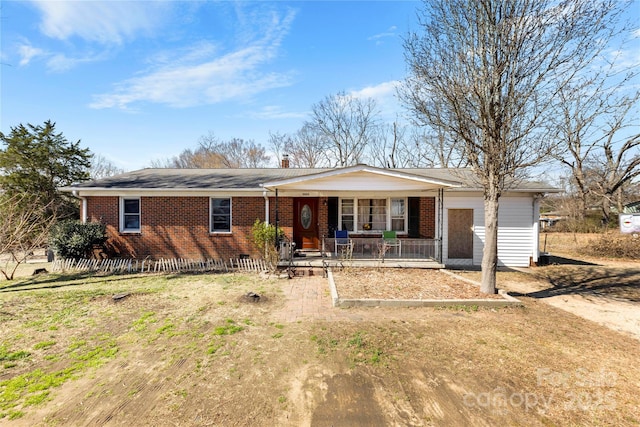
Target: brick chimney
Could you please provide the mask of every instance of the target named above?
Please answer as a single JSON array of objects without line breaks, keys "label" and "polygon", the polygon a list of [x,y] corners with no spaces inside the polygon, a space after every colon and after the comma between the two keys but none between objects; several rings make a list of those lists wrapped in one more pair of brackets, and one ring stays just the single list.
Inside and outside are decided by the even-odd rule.
[{"label": "brick chimney", "polygon": [[288,168],[290,167],[289,156],[286,154],[285,153],[282,157],[281,164],[281,168]]}]

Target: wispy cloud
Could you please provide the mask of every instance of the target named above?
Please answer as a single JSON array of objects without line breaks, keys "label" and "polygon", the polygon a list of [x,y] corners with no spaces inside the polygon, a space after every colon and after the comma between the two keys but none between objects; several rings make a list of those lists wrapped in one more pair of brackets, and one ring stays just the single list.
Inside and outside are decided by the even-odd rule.
[{"label": "wispy cloud", "polygon": [[291,85],[293,74],[286,72],[263,72],[262,68],[277,57],[282,40],[288,33],[295,14],[292,10],[282,16],[273,11],[269,16],[267,24],[262,32],[262,37],[228,53],[218,54],[220,48],[209,42],[201,42],[197,49],[192,49],[170,58],[164,54],[159,66],[136,77],[118,83],[112,93],[96,95],[93,102],[90,106],[97,109],[104,108],[130,109],[133,104],[144,102],[160,103],[176,107],[186,107],[198,105],[219,103],[226,100],[251,96],[269,89]]},{"label": "wispy cloud", "polygon": [[43,49],[33,47],[31,44],[26,43],[18,46],[17,51],[18,49],[18,54],[20,58],[19,65],[24,66],[28,65],[32,60],[32,59],[46,55],[46,53]]},{"label": "wispy cloud", "polygon": [[376,42],[376,44],[382,44],[384,38],[391,38],[396,37],[396,33],[397,27],[395,26],[391,26],[385,31],[381,33],[376,34],[367,38],[367,40]]},{"label": "wispy cloud", "polygon": [[98,53],[84,53],[80,56],[70,56],[64,53],[58,52],[53,52],[32,46],[29,42],[25,42],[18,45],[16,49],[19,57],[19,65],[22,67],[29,66],[32,62],[39,61],[43,61],[46,65],[48,70],[55,72],[63,72],[73,68],[79,64],[93,62],[103,60],[108,57],[108,51],[101,51]]},{"label": "wispy cloud", "polygon": [[395,95],[396,89],[400,82],[395,80],[393,81],[384,82],[374,86],[368,86],[363,88],[359,90],[354,90],[350,92],[354,97],[359,98],[372,98],[376,99],[380,98],[384,98]]},{"label": "wispy cloud", "polygon": [[74,37],[78,37],[87,41],[105,44],[119,44],[140,34],[150,34],[163,21],[171,7],[171,2],[155,1],[60,1],[37,0],[32,2],[42,14],[42,20],[40,24],[41,31],[49,37],[64,40]]},{"label": "wispy cloud", "polygon": [[82,56],[72,57],[62,53],[51,54],[47,62],[47,66],[50,71],[57,72],[62,72],[67,71],[81,64],[94,62],[103,60],[108,56],[107,52],[94,54],[89,53]]},{"label": "wispy cloud", "polygon": [[309,117],[309,111],[302,112],[288,111],[284,111],[281,106],[269,105],[271,106],[266,106],[259,110],[248,113],[246,114],[251,118],[264,120],[281,119],[303,119]]},{"label": "wispy cloud", "polygon": [[27,66],[37,59],[43,59],[49,71],[58,72],[68,71],[80,64],[104,60],[109,57],[109,52],[115,47],[140,36],[150,36],[164,24],[173,6],[171,1],[64,1],[34,0],[30,2],[40,14],[39,30],[50,39],[63,41],[63,45],[55,46],[49,43],[44,47],[36,47],[29,41],[25,41],[16,46],[20,66]]},{"label": "wispy cloud", "polygon": [[383,116],[388,117],[393,117],[401,113],[401,109],[396,96],[397,89],[401,82],[396,80],[384,82],[373,86],[368,86],[358,90],[349,91],[351,95],[357,98],[371,98],[375,100]]}]

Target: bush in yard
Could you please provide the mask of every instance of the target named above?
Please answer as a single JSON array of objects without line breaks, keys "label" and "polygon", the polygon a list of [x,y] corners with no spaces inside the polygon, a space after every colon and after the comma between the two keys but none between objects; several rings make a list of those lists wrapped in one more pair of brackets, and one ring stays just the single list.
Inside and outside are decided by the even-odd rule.
[{"label": "bush in yard", "polygon": [[77,259],[87,257],[91,252],[94,245],[102,244],[106,240],[105,225],[97,222],[83,223],[77,220],[65,220],[55,225],[50,234],[49,244],[58,257]]},{"label": "bush in yard", "polygon": [[[252,232],[254,243],[259,250],[263,253],[266,260],[270,262],[273,266],[277,265],[279,258],[279,252],[275,245],[276,241],[276,228],[274,225],[263,222],[257,219],[253,225]],[[280,228],[279,233],[281,237],[284,235]]]},{"label": "bush in yard", "polygon": [[604,233],[597,238],[590,241],[584,250],[588,255],[604,257],[619,258],[631,258],[636,259],[640,258],[640,236],[628,234],[621,234],[617,232]]}]

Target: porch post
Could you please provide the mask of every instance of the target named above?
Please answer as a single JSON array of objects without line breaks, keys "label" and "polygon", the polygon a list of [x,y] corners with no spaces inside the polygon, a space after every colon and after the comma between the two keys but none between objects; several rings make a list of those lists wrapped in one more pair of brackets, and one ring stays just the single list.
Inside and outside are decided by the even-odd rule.
[{"label": "porch post", "polygon": [[279,243],[280,237],[278,231],[279,222],[278,201],[278,190],[276,187],[275,192],[275,227],[276,233],[275,246],[277,250],[279,247]]},{"label": "porch post", "polygon": [[438,219],[438,235],[439,244],[438,242],[439,248],[439,263],[442,264],[443,258],[443,214],[444,210],[443,205],[444,189],[440,188],[438,191],[438,211],[437,215]]}]

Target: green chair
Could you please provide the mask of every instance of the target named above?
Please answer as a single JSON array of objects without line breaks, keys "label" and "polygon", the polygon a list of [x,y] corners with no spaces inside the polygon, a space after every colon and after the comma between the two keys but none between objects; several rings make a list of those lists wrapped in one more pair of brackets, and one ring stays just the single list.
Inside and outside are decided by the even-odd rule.
[{"label": "green chair", "polygon": [[398,256],[401,256],[401,241],[397,237],[397,231],[383,231],[383,239],[384,253],[393,248],[396,248],[396,252]]}]

